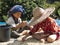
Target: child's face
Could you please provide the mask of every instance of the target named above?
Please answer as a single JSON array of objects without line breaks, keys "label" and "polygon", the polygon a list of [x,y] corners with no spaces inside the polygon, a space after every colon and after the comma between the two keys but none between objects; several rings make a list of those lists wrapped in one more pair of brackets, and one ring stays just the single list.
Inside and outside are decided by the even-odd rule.
[{"label": "child's face", "polygon": [[19,18],[21,17],[22,13],[21,12],[17,12],[13,14],[14,17],[18,19]]}]

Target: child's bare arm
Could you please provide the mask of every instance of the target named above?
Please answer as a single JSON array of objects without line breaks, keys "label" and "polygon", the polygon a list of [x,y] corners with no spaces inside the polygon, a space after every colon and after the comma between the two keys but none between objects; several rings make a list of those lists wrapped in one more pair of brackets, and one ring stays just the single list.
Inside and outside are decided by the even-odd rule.
[{"label": "child's bare arm", "polygon": [[16,27],[12,27],[12,30],[17,30],[18,28],[22,28],[26,26],[26,22],[22,22],[22,23],[16,25]]}]

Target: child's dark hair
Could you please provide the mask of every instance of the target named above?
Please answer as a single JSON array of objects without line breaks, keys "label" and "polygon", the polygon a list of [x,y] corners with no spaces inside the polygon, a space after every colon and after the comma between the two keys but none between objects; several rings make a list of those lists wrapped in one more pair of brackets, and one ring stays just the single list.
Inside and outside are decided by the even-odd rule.
[{"label": "child's dark hair", "polygon": [[13,15],[13,14],[17,12],[21,12],[23,17],[24,13],[24,9],[23,6],[19,5],[16,5],[14,6],[8,11],[8,15],[9,17]]}]

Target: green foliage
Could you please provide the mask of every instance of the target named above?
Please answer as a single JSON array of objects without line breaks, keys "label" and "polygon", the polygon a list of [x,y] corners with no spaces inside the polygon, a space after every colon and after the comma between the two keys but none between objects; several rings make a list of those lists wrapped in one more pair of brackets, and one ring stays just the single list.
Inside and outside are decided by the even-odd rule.
[{"label": "green foliage", "polygon": [[[60,10],[58,9],[60,6],[60,2],[56,1],[55,1],[51,4],[50,4],[46,2],[48,0],[1,0],[0,3],[0,15],[2,16],[3,15],[7,15],[7,13],[11,7],[12,7],[17,4],[22,5],[24,7],[25,11],[25,15],[23,19],[24,20],[30,20],[32,16],[32,11],[35,7],[40,6],[38,7],[46,8],[51,6],[52,8],[52,6],[56,8],[55,13],[54,11],[55,16],[60,15]],[[51,0],[51,2],[52,2],[52,1]],[[58,14],[57,15],[57,13],[58,13]]]},{"label": "green foliage", "polygon": [[58,11],[59,17],[60,15],[60,8]]}]

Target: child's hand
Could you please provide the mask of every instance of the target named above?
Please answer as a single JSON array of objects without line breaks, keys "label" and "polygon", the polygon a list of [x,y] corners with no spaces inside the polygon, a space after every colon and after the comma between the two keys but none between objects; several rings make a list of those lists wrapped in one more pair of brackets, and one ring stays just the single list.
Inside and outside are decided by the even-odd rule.
[{"label": "child's hand", "polygon": [[30,29],[34,28],[32,27],[34,26],[30,26]]},{"label": "child's hand", "polygon": [[29,35],[29,33],[25,35],[22,39],[22,41],[28,40],[27,39],[27,38]]},{"label": "child's hand", "polygon": [[26,41],[26,37],[25,35],[22,39],[23,42]]},{"label": "child's hand", "polygon": [[27,25],[27,21],[23,21],[22,23],[22,27],[25,27]]}]

